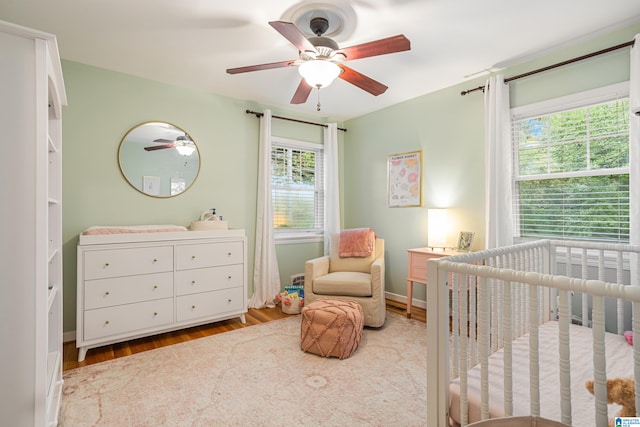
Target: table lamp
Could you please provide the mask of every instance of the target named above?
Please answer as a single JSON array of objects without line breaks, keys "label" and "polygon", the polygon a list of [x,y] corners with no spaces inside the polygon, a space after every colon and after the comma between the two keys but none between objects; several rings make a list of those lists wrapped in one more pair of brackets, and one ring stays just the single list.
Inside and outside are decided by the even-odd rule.
[{"label": "table lamp", "polygon": [[440,248],[443,252],[446,246],[448,230],[449,226],[447,209],[440,208],[436,209],[428,209],[428,247],[430,247],[434,250]]}]

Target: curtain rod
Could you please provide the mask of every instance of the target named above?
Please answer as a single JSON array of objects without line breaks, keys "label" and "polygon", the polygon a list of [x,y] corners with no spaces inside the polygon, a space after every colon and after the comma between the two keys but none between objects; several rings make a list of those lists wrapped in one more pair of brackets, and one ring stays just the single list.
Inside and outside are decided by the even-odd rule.
[{"label": "curtain rod", "polygon": [[[328,125],[326,124],[306,121],[290,118],[274,115],[272,115],[272,118],[290,121],[300,123],[318,126],[324,127],[328,127]],[[261,117],[265,114],[264,113],[252,111],[247,109],[245,113],[254,115],[257,117]],[[337,127],[337,131],[338,130],[346,132],[347,130],[348,129],[344,128]]]},{"label": "curtain rod", "polygon": [[[526,77],[556,68],[576,62],[623,48],[634,45],[634,40],[627,42],[594,52],[578,57],[574,58],[544,67],[504,79],[505,84],[511,81]],[[464,96],[469,93],[481,90],[484,92],[484,86],[480,86],[475,88],[467,90],[461,92],[461,95]]]}]

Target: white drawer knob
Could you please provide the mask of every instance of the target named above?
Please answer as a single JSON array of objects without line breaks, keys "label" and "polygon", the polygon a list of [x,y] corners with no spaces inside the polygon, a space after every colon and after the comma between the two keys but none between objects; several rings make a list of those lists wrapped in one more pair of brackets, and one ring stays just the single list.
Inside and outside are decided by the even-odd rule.
[{"label": "white drawer knob", "polygon": [[106,296],[110,295],[109,291],[106,291],[105,293],[105,297]]},{"label": "white drawer knob", "polygon": [[158,286],[156,283],[153,287],[153,289],[157,289],[158,287]]},{"label": "white drawer knob", "polygon": [[107,319],[105,322],[105,325],[108,325],[109,323],[109,322]]},{"label": "white drawer knob", "polygon": [[196,306],[194,305],[192,305],[192,310],[195,310]]},{"label": "white drawer knob", "polygon": [[157,259],[153,259],[153,263],[156,263],[158,260]]},{"label": "white drawer knob", "polygon": [[229,305],[232,301],[232,299],[228,299],[228,303]]},{"label": "white drawer knob", "polygon": [[194,280],[192,280],[191,284],[194,285],[196,284],[196,281]]},{"label": "white drawer knob", "polygon": [[233,254],[230,252],[228,252],[228,256],[231,256]]},{"label": "white drawer knob", "polygon": [[159,314],[156,312],[154,312],[153,315],[155,317]]},{"label": "white drawer knob", "polygon": [[228,276],[228,280],[231,280],[232,276]]},{"label": "white drawer knob", "polygon": [[107,263],[104,264],[104,267],[108,267],[109,265],[108,261]]},{"label": "white drawer knob", "polygon": [[190,258],[193,260],[197,259],[196,258],[196,256],[194,255]]}]

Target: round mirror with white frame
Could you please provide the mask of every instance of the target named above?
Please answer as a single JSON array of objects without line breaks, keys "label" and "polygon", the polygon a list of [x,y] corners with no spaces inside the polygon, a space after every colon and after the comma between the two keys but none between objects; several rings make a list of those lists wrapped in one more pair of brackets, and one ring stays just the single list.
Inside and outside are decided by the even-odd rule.
[{"label": "round mirror with white frame", "polygon": [[155,121],[142,123],[135,126],[126,133],[122,139],[118,151],[118,160],[120,169],[124,177],[131,186],[142,193],[154,197],[171,197],[179,195],[191,187],[199,174],[200,166],[200,159],[198,147],[188,133],[177,126],[167,122]]}]

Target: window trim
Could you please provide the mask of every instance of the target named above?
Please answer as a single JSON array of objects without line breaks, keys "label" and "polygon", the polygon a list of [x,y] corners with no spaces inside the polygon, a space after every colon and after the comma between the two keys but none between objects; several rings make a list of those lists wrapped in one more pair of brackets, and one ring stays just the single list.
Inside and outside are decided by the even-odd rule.
[{"label": "window trim", "polygon": [[628,81],[580,92],[556,98],[512,108],[510,113],[511,121],[519,120],[546,115],[583,107],[593,104],[611,101],[621,97],[629,97],[630,92],[629,87],[629,81]]},{"label": "window trim", "polygon": [[[274,235],[274,240],[276,245],[287,244],[294,244],[320,242],[324,242],[324,232],[319,232],[315,230],[297,230],[293,231],[289,230],[273,228],[273,223],[272,228]],[[324,156],[324,144],[276,136],[272,136],[271,141],[272,150],[274,146],[292,149],[304,149],[317,152],[320,155]],[[324,181],[322,185],[324,188]],[[324,166],[324,158],[323,163]]]}]

